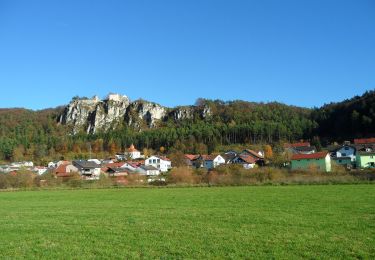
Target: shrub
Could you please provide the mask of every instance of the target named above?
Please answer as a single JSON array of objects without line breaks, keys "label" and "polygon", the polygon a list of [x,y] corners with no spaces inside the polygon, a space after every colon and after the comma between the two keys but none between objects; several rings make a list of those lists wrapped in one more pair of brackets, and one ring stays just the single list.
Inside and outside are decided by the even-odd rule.
[{"label": "shrub", "polygon": [[145,176],[138,174],[130,174],[127,176],[128,184],[131,185],[146,185],[147,183],[147,181],[146,176]]},{"label": "shrub", "polygon": [[195,184],[200,183],[201,178],[199,175],[195,174],[193,174],[193,170],[191,168],[185,167],[179,167],[181,168],[176,168],[172,169],[168,177],[168,183],[179,184]]}]

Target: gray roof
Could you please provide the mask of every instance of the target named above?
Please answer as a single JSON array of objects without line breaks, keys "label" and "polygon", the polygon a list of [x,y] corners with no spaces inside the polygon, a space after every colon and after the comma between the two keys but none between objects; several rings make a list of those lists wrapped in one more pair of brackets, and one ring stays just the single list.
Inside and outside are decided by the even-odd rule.
[{"label": "gray roof", "polygon": [[294,150],[301,152],[314,151],[316,150],[315,146],[308,146],[310,147],[304,146],[300,146],[302,147],[295,147],[292,149],[296,149]]},{"label": "gray roof", "polygon": [[147,171],[148,170],[159,170],[153,166],[149,165],[143,165],[139,167]]},{"label": "gray roof", "polygon": [[100,164],[96,164],[96,163],[92,161],[80,160],[75,160],[77,161],[73,161],[73,165],[78,168],[80,169],[84,168],[87,169],[91,169],[100,168],[101,166]]}]

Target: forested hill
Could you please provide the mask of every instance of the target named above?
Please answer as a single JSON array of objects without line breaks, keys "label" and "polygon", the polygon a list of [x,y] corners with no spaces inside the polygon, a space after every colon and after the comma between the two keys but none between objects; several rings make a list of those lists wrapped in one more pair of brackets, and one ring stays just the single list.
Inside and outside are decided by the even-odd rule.
[{"label": "forested hill", "polygon": [[74,98],[68,106],[38,111],[22,109],[0,109],[0,160],[22,160],[26,159],[43,161],[61,157],[76,158],[84,156],[90,147],[94,153],[113,154],[124,149],[133,143],[140,149],[148,148],[158,150],[162,147],[167,151],[178,150],[188,153],[211,153],[223,145],[236,144],[260,144],[268,143],[272,144],[287,141],[320,139],[327,142],[374,135],[375,109],[375,91],[370,91],[361,96],[338,103],[333,103],[314,110],[277,103],[257,103],[242,101],[229,101],[199,99],[194,106],[185,106],[173,108],[167,108],[160,105],[142,100],[131,102],[124,96],[110,100],[97,100]]},{"label": "forested hill", "polygon": [[375,90],[364,93],[362,96],[357,96],[339,103],[331,103],[313,111],[311,117],[311,119],[317,123],[318,127],[314,133],[322,138],[330,140],[349,140],[355,137],[364,137],[375,136]]}]

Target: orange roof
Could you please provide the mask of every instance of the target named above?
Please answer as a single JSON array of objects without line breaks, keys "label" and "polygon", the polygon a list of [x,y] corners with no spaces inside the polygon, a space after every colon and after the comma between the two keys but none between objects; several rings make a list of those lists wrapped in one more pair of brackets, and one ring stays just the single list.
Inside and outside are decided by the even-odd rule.
[{"label": "orange roof", "polygon": [[370,144],[375,143],[375,138],[365,138],[361,139],[354,139],[354,144]]},{"label": "orange roof", "polygon": [[165,161],[170,161],[170,159],[164,156],[156,156],[156,157]]},{"label": "orange roof", "polygon": [[284,148],[288,148],[303,147],[310,147],[310,143],[308,142],[298,142],[300,143],[284,144]]},{"label": "orange roof", "polygon": [[294,154],[291,159],[292,160],[309,159],[321,159],[326,157],[328,153],[329,152],[316,152],[318,153],[308,154]]},{"label": "orange roof", "polygon": [[193,160],[197,158],[198,156],[199,158],[199,155],[187,154],[185,154],[185,158],[190,159],[188,160]]},{"label": "orange roof", "polygon": [[256,163],[257,160],[251,156],[242,155],[239,157],[247,163],[252,164]]},{"label": "orange roof", "polygon": [[138,151],[132,143],[131,145],[128,149],[128,152],[137,152]]},{"label": "orange roof", "polygon": [[66,173],[66,168],[68,164],[62,164],[53,171],[57,174],[63,173]]},{"label": "orange roof", "polygon": [[106,167],[108,168],[109,167],[119,168],[124,165],[124,162],[119,162],[115,163],[111,163],[105,164],[103,168]]}]

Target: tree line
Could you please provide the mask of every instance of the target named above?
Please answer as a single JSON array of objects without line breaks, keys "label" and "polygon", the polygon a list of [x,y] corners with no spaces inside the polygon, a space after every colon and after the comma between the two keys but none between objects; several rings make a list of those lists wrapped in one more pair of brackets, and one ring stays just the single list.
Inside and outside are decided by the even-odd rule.
[{"label": "tree line", "polygon": [[375,132],[375,91],[370,91],[360,97],[356,97],[342,102],[326,105],[321,108],[309,109],[286,105],[275,102],[267,103],[257,103],[241,101],[229,101],[199,99],[196,104],[198,108],[202,106],[209,107],[210,115],[205,118],[198,117],[177,121],[171,119],[165,122],[160,122],[157,128],[134,129],[124,124],[110,131],[93,134],[79,133],[75,135],[69,134],[69,127],[57,124],[57,119],[63,108],[34,111],[23,109],[0,109],[0,160],[11,160],[15,161],[30,160],[42,162],[62,158],[84,158],[90,156],[109,156],[123,151],[133,143],[140,150],[158,151],[162,148],[164,152],[176,150],[186,153],[211,153],[217,151],[219,147],[235,144],[275,144],[281,142],[289,142],[303,139],[318,142],[320,139],[327,143],[331,141],[370,135]]}]

